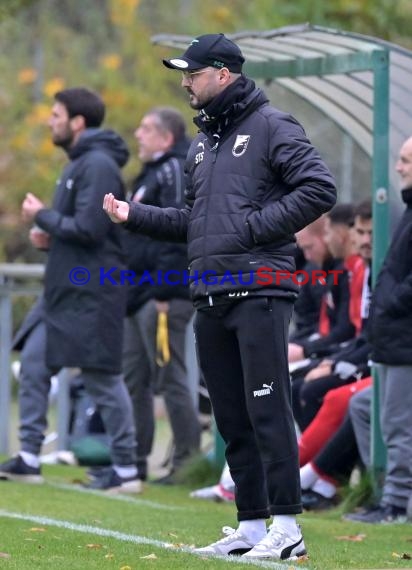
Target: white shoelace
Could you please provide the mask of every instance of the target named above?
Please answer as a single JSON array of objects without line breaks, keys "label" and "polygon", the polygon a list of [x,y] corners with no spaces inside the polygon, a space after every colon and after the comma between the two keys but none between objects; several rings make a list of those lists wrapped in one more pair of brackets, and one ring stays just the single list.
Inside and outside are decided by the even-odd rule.
[{"label": "white shoelace", "polygon": [[235,538],[239,538],[244,539],[243,535],[240,533],[238,529],[235,529],[229,526],[223,526],[222,528],[222,532],[225,536],[221,539],[215,542],[214,544],[218,544],[216,543],[223,544],[229,542]]},{"label": "white shoelace", "polygon": [[258,543],[257,547],[262,546],[266,547],[275,548],[280,546],[284,543],[286,538],[287,538],[287,534],[282,530],[277,527],[271,526],[267,535]]}]

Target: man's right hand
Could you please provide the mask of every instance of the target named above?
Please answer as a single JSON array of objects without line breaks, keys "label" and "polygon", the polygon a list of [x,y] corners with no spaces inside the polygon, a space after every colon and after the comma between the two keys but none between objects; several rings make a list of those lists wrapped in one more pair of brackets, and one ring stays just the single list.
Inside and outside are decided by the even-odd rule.
[{"label": "man's right hand", "polygon": [[129,204],[124,201],[116,200],[113,194],[109,193],[104,196],[103,204],[103,208],[111,220],[115,223],[122,223],[127,221],[130,208]]}]

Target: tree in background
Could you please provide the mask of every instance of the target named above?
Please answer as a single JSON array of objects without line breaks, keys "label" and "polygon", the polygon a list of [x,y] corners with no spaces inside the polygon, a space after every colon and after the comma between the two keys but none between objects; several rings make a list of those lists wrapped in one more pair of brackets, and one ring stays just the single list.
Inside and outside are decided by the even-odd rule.
[{"label": "tree in background", "polygon": [[[47,201],[53,191],[54,183],[65,157],[52,145],[46,124],[55,91],[68,86],[86,85],[100,92],[108,106],[106,124],[119,131],[128,140],[132,151],[135,144],[133,132],[141,116],[154,104],[167,102],[180,108],[189,116],[186,104],[178,88],[171,88],[163,78],[165,74],[159,64],[160,54],[150,45],[150,31],[140,17],[138,0],[96,0],[88,2],[88,8],[85,13],[82,0],[39,0],[2,22],[0,68],[3,86],[0,90],[0,215],[2,219],[0,240],[4,246],[0,259],[27,259],[27,253],[32,257],[34,253],[19,225],[19,208],[24,195],[30,189]],[[139,168],[133,159],[125,174],[132,176]]]}]

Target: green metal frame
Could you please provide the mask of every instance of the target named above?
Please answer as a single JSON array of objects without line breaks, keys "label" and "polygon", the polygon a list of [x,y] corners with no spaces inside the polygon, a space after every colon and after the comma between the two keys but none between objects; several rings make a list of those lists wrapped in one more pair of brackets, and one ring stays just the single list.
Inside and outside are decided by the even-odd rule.
[{"label": "green metal frame", "polygon": [[[389,241],[389,175],[388,168],[389,146],[389,54],[388,51],[374,53],[374,111],[373,134],[373,156],[372,181],[373,203],[373,284],[374,286],[377,276],[382,265]],[[373,372],[373,397],[371,415],[371,458],[372,478],[376,496],[380,491],[380,485],[381,475],[384,470],[386,461],[386,451],[382,438],[379,417],[380,413],[379,398],[379,379],[376,369]]]}]

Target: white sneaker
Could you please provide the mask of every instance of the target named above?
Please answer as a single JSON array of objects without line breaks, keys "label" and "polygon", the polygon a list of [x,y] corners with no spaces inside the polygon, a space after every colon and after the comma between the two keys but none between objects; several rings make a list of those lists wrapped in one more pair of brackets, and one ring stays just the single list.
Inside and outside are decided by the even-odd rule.
[{"label": "white sneaker", "polygon": [[191,492],[189,497],[193,498],[205,500],[210,500],[218,502],[234,502],[234,493],[224,488],[220,483],[216,485],[202,488]]},{"label": "white sneaker", "polygon": [[242,556],[245,558],[287,560],[295,560],[299,557],[307,554],[302,534],[299,527],[296,528],[298,533],[294,536],[290,536],[282,529],[272,524],[269,528],[268,534],[249,551]]},{"label": "white sneaker", "polygon": [[240,555],[245,553],[252,549],[255,545],[255,543],[253,543],[237,530],[227,526],[223,526],[222,531],[225,537],[205,547],[193,549],[195,553],[207,556],[226,555]]},{"label": "white sneaker", "polygon": [[217,500],[217,493],[216,491],[217,485],[213,485],[213,486],[206,487],[195,490],[191,492],[190,493],[190,497],[193,498],[207,500]]}]

